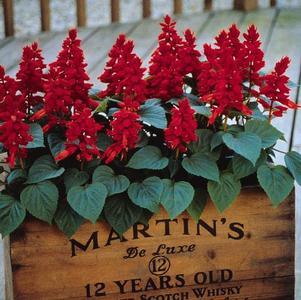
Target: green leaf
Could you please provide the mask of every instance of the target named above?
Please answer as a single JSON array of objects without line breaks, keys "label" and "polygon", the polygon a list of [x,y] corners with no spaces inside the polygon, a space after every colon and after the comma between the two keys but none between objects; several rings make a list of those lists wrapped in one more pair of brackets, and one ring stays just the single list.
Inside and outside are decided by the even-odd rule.
[{"label": "green leaf", "polygon": [[259,166],[265,163],[267,159],[267,155],[263,150],[262,152],[254,167],[253,165],[250,161],[239,155],[235,155],[232,160],[232,167],[234,175],[236,179],[240,179],[248,176],[256,172]]},{"label": "green leaf", "polygon": [[55,133],[49,133],[47,137],[47,141],[51,152],[52,156],[55,157],[65,149],[65,143],[64,139],[57,134]]},{"label": "green leaf", "polygon": [[174,182],[174,181],[167,179],[163,179],[162,181],[164,185],[163,191],[161,195],[161,203],[168,213],[170,218],[173,219],[180,214],[189,206],[193,199],[194,195],[194,188],[190,183],[183,181]]},{"label": "green leaf", "polygon": [[236,179],[235,178],[233,174],[229,173],[225,173],[220,176],[220,181],[219,183],[214,181],[209,181],[207,186],[209,194],[212,200],[219,212],[222,212],[230,206],[239,194],[241,187],[240,181]]},{"label": "green leaf", "polygon": [[274,206],[278,206],[282,201],[286,199],[286,198],[294,187],[294,180],[288,172],[286,168],[282,166],[269,167],[268,165],[263,165],[258,168],[257,173],[257,177],[259,182],[261,186],[267,194],[271,201]]},{"label": "green leaf", "polygon": [[21,169],[15,169],[8,175],[7,179],[7,183],[10,185],[15,183],[18,182],[26,181],[27,177],[27,174],[25,170]]},{"label": "green leaf", "polygon": [[79,214],[86,219],[90,220],[93,223],[95,223],[101,213],[104,206],[105,200],[107,196],[107,190],[105,186],[101,183],[96,182],[96,183],[89,184],[83,187],[81,186],[75,186],[70,189],[67,195],[67,200],[71,207]]},{"label": "green leaf", "polygon": [[26,215],[26,211],[22,204],[11,196],[0,193],[0,232],[2,235],[4,237],[8,235],[12,232],[19,227],[19,226],[24,220]]},{"label": "green leaf", "polygon": [[234,137],[231,133],[227,133],[222,137],[224,142],[227,146],[227,147],[231,149],[238,154],[249,160],[255,165],[256,162],[260,155],[261,147],[261,140],[256,134],[248,132],[240,132]]},{"label": "green leaf", "polygon": [[151,125],[157,128],[164,129],[167,127],[167,121],[165,111],[158,101],[158,99],[150,99],[145,102],[141,107],[138,113],[139,114],[142,121]]},{"label": "green leaf", "polygon": [[68,203],[66,203],[66,205],[60,207],[55,215],[54,219],[59,229],[69,238],[71,238],[81,225],[84,223],[85,219],[78,214],[78,213],[74,211]]},{"label": "green leaf", "polygon": [[105,133],[102,132],[98,134],[97,141],[97,146],[100,150],[104,152],[109,146],[113,144],[113,142],[112,138],[105,134]]},{"label": "green leaf", "polygon": [[29,142],[26,146],[26,148],[34,148],[45,147],[44,143],[44,139],[42,127],[38,124],[36,123],[32,123],[34,124],[29,124],[30,128],[29,130],[29,134],[33,137],[33,141]]},{"label": "green leaf", "polygon": [[291,173],[294,177],[298,184],[301,185],[301,155],[295,151],[289,151],[285,156],[285,163],[287,167]]},{"label": "green leaf", "polygon": [[105,216],[109,223],[118,234],[121,235],[125,232],[132,226],[140,220],[143,210],[142,208],[134,204],[130,200],[127,196],[122,196],[118,195],[109,198],[106,202],[104,210]]},{"label": "green leaf", "polygon": [[152,169],[156,170],[163,169],[168,166],[168,158],[162,156],[162,153],[160,149],[154,146],[145,146],[136,152],[131,158],[127,165],[127,167],[129,167],[135,169]]},{"label": "green leaf", "polygon": [[48,181],[44,181],[39,183],[30,185],[25,188],[22,192],[20,196],[21,202],[31,214],[37,218],[47,222],[51,224],[54,215],[57,208],[59,193],[57,188],[52,182]]},{"label": "green leaf", "polygon": [[211,149],[211,151],[214,150],[214,149],[222,144],[223,144],[223,140],[222,138],[225,133],[224,131],[219,131],[215,133],[212,137],[210,145]]},{"label": "green leaf", "polygon": [[277,142],[277,140],[283,136],[283,133],[282,133],[273,126],[267,121],[257,120],[251,120],[245,123],[245,131],[251,133],[255,134],[261,138],[262,142],[262,147],[265,148],[271,147],[273,145]]},{"label": "green leaf", "polygon": [[168,169],[170,174],[170,178],[173,178],[176,173],[178,172],[180,165],[180,164],[179,160],[175,159],[172,157],[169,158]]},{"label": "green leaf", "polygon": [[207,179],[217,181],[218,183],[219,179],[219,170],[217,165],[215,161],[207,155],[205,154],[200,153],[196,153],[189,157],[185,157],[182,162],[183,167],[187,172],[196,176],[200,176]]},{"label": "green leaf", "polygon": [[192,105],[191,108],[198,114],[208,117],[210,117],[211,113],[211,111],[209,107],[198,105]]},{"label": "green leaf", "polygon": [[97,167],[94,172],[92,177],[92,181],[95,182],[99,182],[103,184],[104,184],[107,189],[108,193],[108,196],[115,194],[124,192],[129,186],[130,183],[127,177],[123,175],[115,175],[114,171],[109,167],[105,165],[100,165],[102,166]]},{"label": "green leaf", "polygon": [[26,182],[28,184],[36,183],[44,181],[44,180],[58,177],[63,174],[65,169],[58,166],[50,155],[43,155],[34,161],[34,162],[30,169],[29,168],[28,178]]},{"label": "green leaf", "polygon": [[192,142],[188,147],[193,153],[199,152],[206,153],[210,153],[211,149],[210,147],[212,136],[213,138],[213,133],[211,130],[207,129],[198,129],[196,132],[198,138],[196,142]]},{"label": "green leaf", "polygon": [[153,212],[157,212],[160,207],[160,199],[163,189],[163,183],[159,177],[149,177],[140,183],[136,182],[130,185],[128,191],[129,198],[137,205],[143,208],[145,208]]},{"label": "green leaf", "polygon": [[97,107],[93,112],[93,114],[95,113],[106,112],[108,105],[108,99],[104,98],[106,99],[104,99],[100,101],[98,106]]},{"label": "green leaf", "polygon": [[80,186],[88,182],[89,178],[89,174],[87,172],[83,171],[79,171],[79,170],[75,168],[70,168],[72,169],[67,169],[63,176],[64,180],[64,182],[66,189],[67,194],[69,190],[74,186]]},{"label": "green leaf", "polygon": [[138,223],[141,223],[145,225],[148,225],[149,221],[154,214],[148,210],[147,209],[143,209],[143,210],[140,217],[138,221]]},{"label": "green leaf", "polygon": [[196,222],[198,222],[201,215],[206,205],[207,201],[207,196],[208,196],[206,192],[200,189],[196,189],[195,192],[195,194],[192,201],[187,209],[187,211],[190,215],[195,221]]}]

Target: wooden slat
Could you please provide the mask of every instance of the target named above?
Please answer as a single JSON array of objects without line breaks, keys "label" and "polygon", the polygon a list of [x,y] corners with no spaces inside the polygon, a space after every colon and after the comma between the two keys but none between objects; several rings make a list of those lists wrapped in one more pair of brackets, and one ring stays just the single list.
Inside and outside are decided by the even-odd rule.
[{"label": "wooden slat", "polygon": [[143,18],[147,18],[151,17],[151,0],[143,0],[142,5],[142,10],[143,8],[142,14]]},{"label": "wooden slat", "polygon": [[247,11],[248,11],[252,10],[257,9],[258,5],[258,0],[234,0],[234,9],[242,10]]},{"label": "wooden slat", "polygon": [[12,269],[10,255],[10,242],[9,237],[5,237],[3,240],[4,254],[4,269],[5,279],[4,286],[5,290],[4,291],[5,295],[5,299],[14,299],[13,294],[13,282]]},{"label": "wooden slat", "polygon": [[213,5],[213,1],[211,0],[204,0],[204,9],[205,11],[212,10]]},{"label": "wooden slat", "polygon": [[120,20],[120,0],[111,0],[111,22],[119,22]]},{"label": "wooden slat", "polygon": [[183,11],[183,1],[181,0],[174,0],[173,3],[174,3],[174,7],[173,10],[174,14],[181,14]]},{"label": "wooden slat", "polygon": [[238,11],[232,11],[228,10],[226,11],[222,11],[214,14],[213,16],[206,25],[205,29],[204,30],[197,40],[197,48],[201,51],[203,51],[203,44],[206,43],[210,43],[214,42],[214,38],[222,29],[226,29],[233,23],[241,23],[242,19],[243,19],[244,15],[242,12]]},{"label": "wooden slat", "polygon": [[85,27],[87,22],[86,15],[86,0],[78,0],[76,1],[77,7],[76,5],[77,19],[77,23],[78,27]]},{"label": "wooden slat", "polygon": [[50,0],[40,0],[40,4],[41,18],[41,31],[49,31],[50,29]]},{"label": "wooden slat", "polygon": [[248,12],[239,27],[244,32],[247,30],[248,26],[252,25],[250,24],[255,24],[260,34],[260,39],[262,43],[262,49],[266,49],[270,40],[270,35],[277,15],[277,11],[273,8],[269,8],[265,9],[261,9],[257,11],[254,11]]},{"label": "wooden slat", "polygon": [[270,6],[272,7],[276,6],[277,2],[276,0],[270,0]]},{"label": "wooden slat", "polygon": [[14,36],[15,31],[14,28],[14,13],[13,0],[3,0],[3,5],[4,21],[5,35],[6,37],[13,36]]},{"label": "wooden slat", "polygon": [[[231,209],[219,214],[211,201],[209,200],[200,220],[211,225],[215,221],[217,233],[213,234],[202,227],[198,227],[188,214],[184,213],[170,224],[170,233],[166,234],[166,228],[161,221],[169,219],[167,213],[162,209],[151,218],[147,231],[148,237],[139,234],[136,238],[132,227],[124,235],[127,241],[112,240],[108,245],[110,226],[99,222],[92,224],[87,221],[73,237],[77,241],[85,244],[95,231],[98,242],[94,249],[90,246],[84,251],[76,248],[72,256],[70,240],[52,226],[37,220],[27,220],[18,231],[11,235],[11,255],[13,268],[15,295],[16,299],[53,299],[53,295],[59,295],[59,299],[86,298],[86,285],[105,282],[106,299],[142,299],[141,295],[154,296],[181,291],[189,291],[190,297],[181,299],[197,299],[190,288],[196,287],[195,274],[199,272],[207,272],[213,269],[215,281],[201,283],[198,287],[220,288],[242,286],[241,293],[235,295],[233,299],[292,300],[294,291],[294,203],[292,195],[277,209],[273,209],[272,205],[264,192],[255,188],[243,190],[232,205]],[[187,253],[161,254],[170,260],[170,267],[165,274],[173,279],[179,274],[184,274],[185,285],[170,290],[171,286],[142,289],[150,277],[157,283],[161,278],[152,274],[148,264],[160,244],[179,249],[181,245],[194,245],[194,251]],[[216,270],[231,269],[234,277],[229,282],[217,281]],[[145,255],[130,259],[123,259],[129,246],[145,250]],[[125,288],[126,294],[120,295],[115,280],[129,280]],[[237,231],[231,230],[231,226],[235,221],[243,231],[243,236],[235,240],[228,236],[237,237]],[[135,294],[131,284],[131,278],[139,278],[139,288]],[[227,295],[214,295],[215,300],[225,300]],[[184,229],[184,220],[188,220],[186,233]],[[203,299],[214,299],[207,295]]]}]

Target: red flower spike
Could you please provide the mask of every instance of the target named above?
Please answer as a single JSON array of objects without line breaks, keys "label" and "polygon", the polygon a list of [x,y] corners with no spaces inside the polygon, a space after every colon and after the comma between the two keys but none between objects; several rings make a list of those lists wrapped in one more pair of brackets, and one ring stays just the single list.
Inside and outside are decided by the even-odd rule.
[{"label": "red flower spike", "polygon": [[260,88],[260,94],[263,95],[269,99],[268,101],[263,98],[259,98],[258,100],[264,107],[269,109],[269,118],[271,121],[272,115],[279,117],[289,108],[293,109],[297,109],[298,105],[289,99],[289,94],[290,90],[288,86],[289,78],[285,74],[290,62],[290,59],[286,56],[276,63],[274,70],[269,74],[265,75],[261,77],[262,82],[262,86]]},{"label": "red flower spike", "polygon": [[97,123],[91,116],[92,112],[89,108],[85,108],[82,112],[78,112],[73,115],[71,120],[66,125],[67,129],[66,134],[66,149],[57,155],[55,159],[58,161],[66,158],[76,152],[78,152],[76,158],[80,161],[88,161],[92,160],[94,156],[99,157],[100,155],[99,151],[96,145],[97,141],[97,133],[104,127]]},{"label": "red flower spike", "polygon": [[166,101],[174,97],[180,97],[183,93],[183,77],[179,69],[178,57],[179,49],[183,46],[183,41],[177,32],[175,26],[176,22],[172,21],[170,17],[166,15],[164,22],[160,23],[162,30],[158,38],[159,44],[157,48],[152,55],[150,62],[149,73],[150,77],[147,81],[148,85],[148,97],[159,98]]},{"label": "red flower spike", "polygon": [[245,45],[239,41],[239,37],[240,33],[236,25],[232,25],[228,32],[222,31],[216,38],[216,48],[214,48],[209,45],[204,45],[204,51],[207,61],[201,63],[200,72],[198,79],[198,89],[201,101],[210,103],[212,112],[209,122],[210,124],[214,123],[215,119],[222,114],[228,114],[230,110],[236,110],[245,115],[249,115],[253,112],[244,104],[245,98],[243,87],[243,82],[247,80],[246,76],[250,73],[245,71],[249,69],[249,64],[253,65],[249,61],[252,56],[247,50]]},{"label": "red flower spike", "polygon": [[165,129],[165,140],[169,148],[174,149],[178,149],[182,153],[187,151],[187,146],[189,143],[197,140],[196,130],[197,128],[197,122],[194,116],[195,111],[191,108],[188,99],[183,100],[179,101],[179,107],[174,107],[171,112],[172,116],[170,123],[167,129]]},{"label": "red flower spike", "polygon": [[19,70],[16,75],[18,82],[19,88],[23,95],[25,99],[25,111],[29,111],[31,107],[43,102],[43,97],[39,94],[44,92],[43,82],[44,84],[45,75],[42,73],[46,66],[43,62],[43,58],[41,54],[42,50],[39,48],[36,42],[31,45],[24,47],[22,57],[20,64]]},{"label": "red flower spike", "polygon": [[125,109],[121,109],[121,110],[114,113],[113,119],[110,123],[111,129],[107,131],[108,135],[111,136],[115,143],[108,147],[103,155],[105,159],[105,163],[110,163],[117,156],[121,153],[121,159],[123,159],[129,150],[135,148],[139,137],[139,133],[142,127],[139,121],[139,115],[136,113]]},{"label": "red flower spike", "polygon": [[264,58],[264,54],[260,47],[261,46],[260,37],[255,25],[251,25],[248,29],[246,33],[243,34],[244,38],[245,39],[243,43],[246,49],[246,53],[245,60],[247,61],[248,65],[245,71],[244,75],[250,83],[252,87],[252,85],[260,85],[259,75],[259,71],[265,66]]},{"label": "red flower spike", "polygon": [[81,111],[86,108],[95,109],[98,105],[98,103],[90,98],[88,93],[90,88],[92,87],[92,84],[88,83],[89,77],[85,71],[86,63],[84,63],[84,58],[82,49],[80,47],[80,41],[77,37],[77,33],[75,29],[71,29],[68,36],[63,42],[62,49],[56,61],[50,64],[50,68],[48,76],[48,82],[44,85],[45,89],[45,110],[48,116],[48,124],[50,128],[58,124],[59,125],[65,126],[67,121],[71,118],[73,107],[75,112]]},{"label": "red flower spike", "polygon": [[8,153],[8,161],[11,168],[13,168],[15,164],[15,160],[25,158],[27,155],[27,149],[24,147],[32,140],[32,136],[29,133],[29,125],[23,122],[27,115],[22,110],[24,103],[24,97],[18,93],[18,83],[12,78],[6,75],[4,68],[0,65],[0,137],[0,141]]},{"label": "red flower spike", "polygon": [[134,52],[133,54],[134,45],[133,41],[127,40],[125,35],[121,33],[109,53],[110,58],[106,65],[104,72],[97,78],[102,82],[107,84],[107,88],[98,95],[102,98],[108,96],[123,96],[123,102],[121,106],[132,109],[138,109],[140,105],[146,100],[146,83],[143,77],[146,69],[141,67],[142,61]]},{"label": "red flower spike", "polygon": [[192,74],[193,77],[197,78],[198,74],[199,74],[201,65],[200,58],[201,54],[200,53],[196,48],[196,39],[192,31],[188,29],[184,33],[185,41],[183,42],[183,46],[180,49],[178,55],[178,62],[180,73],[181,71],[182,76],[184,76],[188,74]]}]

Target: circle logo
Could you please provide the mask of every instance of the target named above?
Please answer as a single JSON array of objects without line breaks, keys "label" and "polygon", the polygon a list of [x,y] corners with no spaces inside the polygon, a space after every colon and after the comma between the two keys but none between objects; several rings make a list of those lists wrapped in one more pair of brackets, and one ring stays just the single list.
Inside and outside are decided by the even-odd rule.
[{"label": "circle logo", "polygon": [[153,275],[157,275],[158,276],[167,273],[170,268],[170,262],[168,258],[164,256],[156,256],[152,258],[149,263],[149,270]]}]

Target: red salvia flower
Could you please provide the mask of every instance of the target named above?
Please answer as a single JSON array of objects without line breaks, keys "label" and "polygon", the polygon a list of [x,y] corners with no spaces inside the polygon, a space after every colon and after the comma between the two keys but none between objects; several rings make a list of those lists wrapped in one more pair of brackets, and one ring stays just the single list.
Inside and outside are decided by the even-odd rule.
[{"label": "red salvia flower", "polygon": [[196,130],[197,128],[197,122],[194,116],[195,111],[191,108],[188,99],[183,100],[179,101],[179,107],[175,107],[171,110],[172,116],[170,123],[167,129],[165,129],[165,140],[169,148],[173,149],[177,149],[181,152],[187,152],[187,146],[189,143],[197,140]]},{"label": "red salvia flower", "polygon": [[197,50],[196,49],[196,39],[192,31],[188,29],[184,33],[185,41],[184,39],[183,44],[181,48],[179,49],[178,54],[178,66],[180,73],[184,76],[191,73],[194,78],[197,78],[198,75],[200,70],[201,64],[200,59],[201,55],[199,51]]},{"label": "red salvia flower", "polygon": [[30,108],[38,104],[43,102],[43,98],[41,94],[45,91],[43,85],[45,77],[46,76],[42,73],[46,66],[43,62],[43,58],[41,54],[42,50],[37,46],[39,45],[35,42],[31,45],[23,48],[22,61],[21,59],[19,70],[16,75],[17,81],[18,79],[19,88],[23,95],[25,99],[25,109],[29,112]]},{"label": "red salvia flower", "polygon": [[24,147],[32,140],[32,136],[29,133],[29,125],[24,122],[26,115],[20,108],[22,108],[24,104],[24,97],[18,93],[18,83],[12,78],[6,75],[3,67],[0,66],[0,135],[0,141],[8,153],[8,161],[11,168],[14,167],[16,159],[21,159],[27,157],[27,149]]},{"label": "red salvia flower", "polygon": [[252,55],[247,56],[247,51],[244,44],[240,42],[239,37],[240,33],[238,29],[235,25],[232,25],[228,32],[222,31],[216,38],[216,49],[206,44],[204,46],[204,53],[208,61],[201,63],[200,74],[198,78],[198,90],[201,97],[201,101],[210,103],[212,112],[209,122],[211,125],[219,115],[225,114],[228,115],[230,110],[234,109],[239,111],[246,115],[250,115],[252,112],[244,102],[243,83],[245,80],[246,69],[249,69],[249,62],[246,57],[252,58]]},{"label": "red salvia flower", "polygon": [[258,100],[263,106],[265,108],[269,110],[269,119],[271,121],[272,115],[280,117],[288,108],[297,109],[298,105],[289,99],[289,92],[290,90],[288,86],[289,78],[285,75],[285,71],[286,71],[291,60],[286,56],[276,63],[274,70],[269,74],[265,75],[261,77],[262,83],[260,90],[260,94],[268,98],[259,98]]},{"label": "red salvia flower", "polygon": [[260,47],[261,46],[260,37],[255,25],[251,25],[248,29],[246,33],[243,34],[244,38],[245,39],[243,43],[245,47],[246,51],[245,61],[247,62],[247,66],[245,69],[245,73],[244,75],[250,84],[250,88],[253,85],[259,85],[259,71],[263,68],[265,64],[264,59],[264,54]]},{"label": "red salvia flower", "polygon": [[152,55],[150,62],[149,73],[150,76],[147,81],[148,85],[148,97],[159,98],[166,101],[172,98],[181,96],[183,92],[183,76],[179,70],[178,57],[179,48],[184,44],[181,38],[178,34],[175,27],[176,23],[168,15],[164,18],[164,22],[160,23],[162,30],[158,38],[159,44],[157,48]]},{"label": "red salvia flower", "polygon": [[87,107],[93,109],[97,107],[98,103],[90,98],[88,92],[92,85],[93,84],[88,83],[89,77],[85,71],[86,63],[84,63],[84,58],[82,49],[80,47],[80,41],[77,37],[77,30],[71,29],[68,36],[64,41],[60,52],[56,61],[50,64],[50,68],[47,83],[44,85],[45,89],[45,103],[43,111],[37,112],[30,120],[36,120],[40,117],[46,115],[48,116],[48,123],[44,130],[45,131],[58,124],[65,125],[72,115],[73,108],[75,112],[80,111]]},{"label": "red salvia flower", "polygon": [[64,159],[69,156],[76,152],[78,152],[76,156],[77,160],[82,161],[89,161],[93,159],[94,156],[99,157],[100,155],[99,151],[96,145],[97,141],[97,134],[103,127],[102,125],[97,123],[91,116],[92,112],[89,108],[85,108],[82,112],[76,112],[72,117],[70,121],[66,124],[67,129],[66,134],[66,149],[57,155],[55,159],[58,161]]},{"label": "red salvia flower", "polygon": [[102,98],[109,96],[121,96],[123,101],[122,106],[133,109],[137,109],[146,99],[146,83],[143,77],[146,69],[141,67],[142,61],[134,52],[133,54],[134,45],[133,41],[127,40],[125,35],[121,33],[109,53],[110,58],[106,65],[105,69],[102,75],[98,77],[100,81],[107,84],[107,88],[98,94]]},{"label": "red salvia flower", "polygon": [[122,109],[114,113],[113,119],[110,123],[111,129],[107,131],[107,134],[113,138],[114,144],[108,147],[103,155],[106,163],[110,163],[117,155],[121,154],[121,160],[125,157],[126,153],[131,149],[135,148],[139,137],[139,133],[142,127],[139,121],[139,115],[135,112],[124,109]]}]

